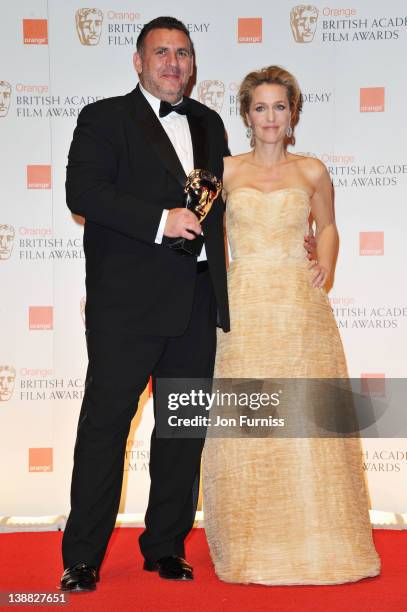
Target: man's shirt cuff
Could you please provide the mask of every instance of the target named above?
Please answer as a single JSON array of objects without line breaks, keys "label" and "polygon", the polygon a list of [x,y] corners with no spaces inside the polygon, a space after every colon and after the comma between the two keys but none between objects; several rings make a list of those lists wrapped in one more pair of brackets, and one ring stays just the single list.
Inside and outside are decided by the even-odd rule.
[{"label": "man's shirt cuff", "polygon": [[162,243],[166,221],[168,216],[169,210],[165,209],[164,208],[156,236],[155,241],[155,243],[160,244]]}]

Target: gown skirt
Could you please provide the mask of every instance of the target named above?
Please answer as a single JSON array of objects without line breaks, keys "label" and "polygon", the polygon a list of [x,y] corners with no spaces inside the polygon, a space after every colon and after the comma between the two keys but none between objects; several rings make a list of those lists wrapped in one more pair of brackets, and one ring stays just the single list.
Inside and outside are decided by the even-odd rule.
[{"label": "gown skirt", "polygon": [[[380,573],[380,561],[374,546],[368,509],[369,503],[362,463],[361,439],[353,437],[218,438],[207,436],[203,457],[203,485],[205,529],[216,573],[222,581],[271,585],[312,584],[338,584],[375,576]],[[312,275],[302,242],[308,228],[310,197],[304,189],[289,188],[266,193],[251,187],[241,187],[228,194],[226,219],[232,259],[228,274],[228,285],[231,313],[231,333],[219,331],[215,373],[215,378],[306,379],[347,379],[348,373],[342,343],[325,290],[311,287]]]}]

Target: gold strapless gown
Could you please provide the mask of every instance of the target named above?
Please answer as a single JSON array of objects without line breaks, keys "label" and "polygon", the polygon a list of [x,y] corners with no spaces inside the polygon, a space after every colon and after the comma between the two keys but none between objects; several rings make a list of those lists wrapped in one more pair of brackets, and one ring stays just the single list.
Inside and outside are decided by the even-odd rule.
[{"label": "gold strapless gown", "polygon": [[[257,583],[271,585],[343,583],[377,575],[380,571],[380,561],[374,547],[368,511],[368,501],[362,466],[361,444],[358,438],[224,439],[207,438],[203,459],[203,484],[205,527],[211,554],[218,577],[226,582]],[[227,230],[233,259],[228,274],[228,286],[231,312],[231,332],[226,334],[219,330],[215,374],[219,378],[342,378],[348,375],[341,339],[325,291],[311,286],[303,239],[307,231],[310,206],[309,196],[304,190],[292,188],[265,193],[253,188],[237,188],[229,194],[227,205]]]}]

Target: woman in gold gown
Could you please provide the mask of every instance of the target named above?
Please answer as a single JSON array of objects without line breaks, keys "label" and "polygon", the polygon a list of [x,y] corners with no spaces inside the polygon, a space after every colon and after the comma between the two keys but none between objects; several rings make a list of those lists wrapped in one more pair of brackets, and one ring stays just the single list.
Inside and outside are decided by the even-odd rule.
[{"label": "woman in gold gown", "polygon": [[[226,227],[232,255],[228,278],[232,331],[226,334],[219,330],[215,378],[346,378],[348,374],[341,340],[324,287],[332,276],[338,240],[333,211],[331,182],[325,166],[317,159],[288,153],[287,144],[294,144],[294,130],[298,122],[301,103],[300,89],[294,77],[282,68],[273,66],[248,75],[242,83],[239,93],[242,117],[251,135],[253,149],[248,153],[225,159],[224,187],[226,199]],[[307,584],[331,584],[351,582],[380,573],[380,562],[373,543],[368,510],[368,500],[362,467],[362,451],[359,438],[328,438],[206,438],[203,461],[203,481],[205,528],[216,573],[223,581],[272,585]],[[311,212],[316,224],[317,260],[309,263],[303,244]]]}]

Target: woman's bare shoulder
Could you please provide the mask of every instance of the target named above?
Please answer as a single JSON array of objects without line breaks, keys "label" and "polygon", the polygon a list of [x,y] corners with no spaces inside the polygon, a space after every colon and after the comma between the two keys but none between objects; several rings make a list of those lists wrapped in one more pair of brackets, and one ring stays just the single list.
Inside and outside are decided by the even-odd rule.
[{"label": "woman's bare shoulder", "polygon": [[301,170],[304,175],[310,182],[315,184],[319,180],[328,178],[329,174],[325,165],[322,161],[317,158],[313,156],[299,155],[292,156],[296,158],[294,161],[298,163]]},{"label": "woman's bare shoulder", "polygon": [[224,188],[226,192],[234,185],[236,178],[243,171],[242,167],[245,163],[248,155],[247,153],[239,155],[231,156],[224,158],[224,169],[223,182]]},{"label": "woman's bare shoulder", "polygon": [[224,162],[225,168],[229,168],[231,169],[236,167],[239,166],[246,161],[249,155],[249,153],[244,153],[238,155],[225,157]]},{"label": "woman's bare shoulder", "polygon": [[321,174],[327,171],[325,164],[319,159],[313,156],[298,155],[298,160],[306,170],[314,174]]}]

